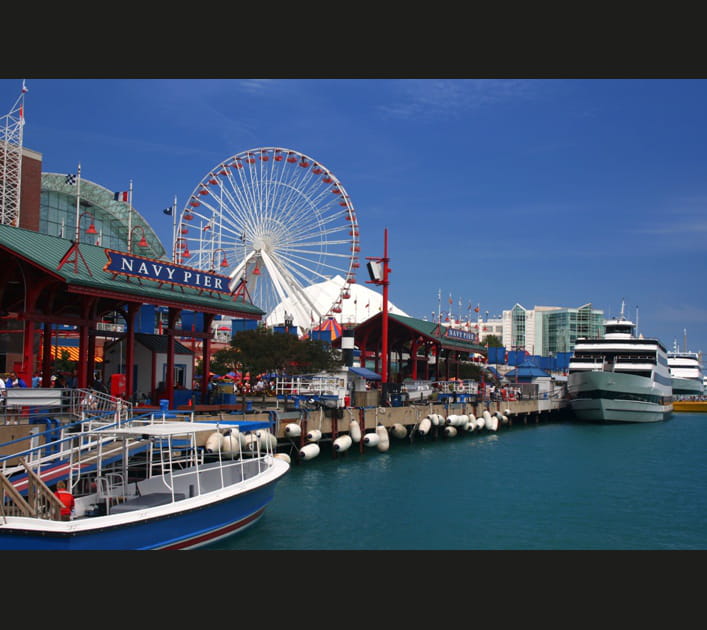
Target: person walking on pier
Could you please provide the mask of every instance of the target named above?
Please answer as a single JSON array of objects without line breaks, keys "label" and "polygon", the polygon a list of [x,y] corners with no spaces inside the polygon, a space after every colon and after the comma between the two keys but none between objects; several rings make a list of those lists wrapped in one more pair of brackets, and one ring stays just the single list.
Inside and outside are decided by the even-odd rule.
[{"label": "person walking on pier", "polygon": [[9,379],[6,382],[6,387],[10,388],[15,387],[19,387],[26,388],[27,386],[25,382],[22,378],[17,375],[15,371],[11,371]]}]

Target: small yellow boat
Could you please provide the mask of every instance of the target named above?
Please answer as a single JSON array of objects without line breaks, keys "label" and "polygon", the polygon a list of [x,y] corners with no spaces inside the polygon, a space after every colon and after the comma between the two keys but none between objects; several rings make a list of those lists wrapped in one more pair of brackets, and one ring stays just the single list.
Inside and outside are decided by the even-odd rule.
[{"label": "small yellow boat", "polygon": [[673,412],[703,412],[707,413],[707,400],[679,400],[677,401],[673,401]]}]

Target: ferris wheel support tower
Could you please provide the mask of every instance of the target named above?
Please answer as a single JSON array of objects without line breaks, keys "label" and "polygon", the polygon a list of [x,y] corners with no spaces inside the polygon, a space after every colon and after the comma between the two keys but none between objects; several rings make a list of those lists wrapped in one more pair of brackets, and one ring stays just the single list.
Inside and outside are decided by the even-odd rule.
[{"label": "ferris wheel support tower", "polygon": [[24,96],[27,90],[23,81],[20,95],[9,113],[0,118],[1,151],[0,156],[0,224],[19,226],[23,142],[24,116]]}]

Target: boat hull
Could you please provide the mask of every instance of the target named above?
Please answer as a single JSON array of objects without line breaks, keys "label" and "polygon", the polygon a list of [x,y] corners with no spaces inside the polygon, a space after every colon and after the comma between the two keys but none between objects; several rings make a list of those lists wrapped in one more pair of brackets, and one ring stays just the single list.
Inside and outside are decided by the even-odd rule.
[{"label": "boat hull", "polygon": [[695,401],[691,400],[681,400],[673,402],[674,412],[707,413],[707,400],[699,400]]},{"label": "boat hull", "polygon": [[42,521],[38,524],[38,519],[22,517],[8,517],[0,522],[0,550],[108,550],[193,549],[241,531],[258,521],[273,498],[277,482],[290,466],[278,459],[269,474],[248,489],[229,492],[228,488],[163,506],[108,516],[100,516],[68,522]]},{"label": "boat hull", "polygon": [[671,388],[654,383],[650,378],[613,372],[589,371],[572,373],[568,376],[568,392],[571,410],[576,418],[581,421],[603,423],[639,423],[663,421],[669,419],[673,412]]}]

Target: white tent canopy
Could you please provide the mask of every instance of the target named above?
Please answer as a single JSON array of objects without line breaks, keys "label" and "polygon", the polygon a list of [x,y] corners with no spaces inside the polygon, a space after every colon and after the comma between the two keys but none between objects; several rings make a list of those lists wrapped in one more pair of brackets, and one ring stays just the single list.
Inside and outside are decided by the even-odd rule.
[{"label": "white tent canopy", "polygon": [[[334,315],[341,324],[358,324],[368,319],[382,310],[383,295],[361,284],[356,283],[350,285],[350,297],[341,301],[343,311]],[[344,279],[338,275],[332,279],[306,287],[305,291],[320,313],[324,314],[337,299],[344,284]],[[300,331],[307,330],[320,324],[317,314],[312,314],[309,321],[298,321],[297,317],[293,315],[296,311],[290,307],[289,298],[279,304],[267,317],[265,321],[268,326],[278,326],[284,324],[286,312],[293,320],[293,324],[298,327]],[[389,301],[388,306],[389,313],[407,316],[405,312],[398,308]]]}]

